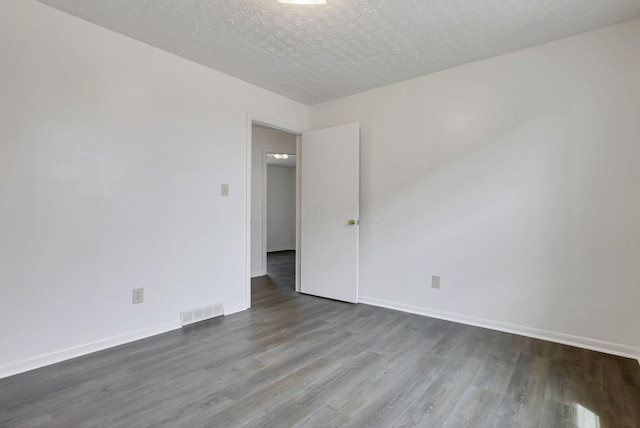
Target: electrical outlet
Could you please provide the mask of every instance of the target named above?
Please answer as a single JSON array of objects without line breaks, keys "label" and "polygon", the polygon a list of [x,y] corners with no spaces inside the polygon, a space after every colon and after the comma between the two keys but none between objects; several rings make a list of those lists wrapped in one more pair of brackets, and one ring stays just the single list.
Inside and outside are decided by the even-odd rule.
[{"label": "electrical outlet", "polygon": [[133,289],[132,296],[132,303],[134,304],[138,304],[143,303],[144,299],[144,289],[142,288],[136,288],[138,289]]},{"label": "electrical outlet", "polygon": [[440,289],[440,276],[434,276],[436,275],[432,276],[432,288],[439,289]]}]

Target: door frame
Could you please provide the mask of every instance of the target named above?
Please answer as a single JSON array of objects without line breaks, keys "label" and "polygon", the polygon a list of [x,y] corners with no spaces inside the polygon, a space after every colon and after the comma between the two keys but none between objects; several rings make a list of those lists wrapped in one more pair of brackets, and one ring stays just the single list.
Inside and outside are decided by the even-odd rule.
[{"label": "door frame", "polygon": [[296,174],[296,264],[295,268],[296,272],[296,292],[300,291],[299,275],[300,265],[300,219],[301,214],[300,203],[301,153],[301,135],[304,130],[300,129],[294,125],[284,122],[252,112],[247,112],[246,133],[246,205],[245,222],[246,228],[245,232],[246,238],[245,249],[246,247],[245,260],[245,303],[246,309],[251,308],[251,220],[252,205],[251,203],[252,195],[252,128],[254,124],[262,125],[296,135],[296,153],[297,157]]}]

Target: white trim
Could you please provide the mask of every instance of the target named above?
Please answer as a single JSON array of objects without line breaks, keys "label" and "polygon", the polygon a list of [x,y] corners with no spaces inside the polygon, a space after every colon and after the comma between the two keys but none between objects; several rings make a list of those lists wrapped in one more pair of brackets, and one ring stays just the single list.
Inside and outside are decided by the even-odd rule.
[{"label": "white trim", "polygon": [[35,357],[0,366],[0,379],[6,377],[36,369],[92,353],[146,338],[182,328],[178,320],[139,330],[128,333],[61,350]]},{"label": "white trim", "polygon": [[589,338],[512,324],[449,312],[426,308],[390,301],[368,297],[360,296],[359,302],[366,304],[444,320],[525,336],[573,346],[624,357],[636,359],[640,362],[640,348]]},{"label": "white trim", "polygon": [[296,152],[297,156],[296,161],[297,161],[296,168],[296,226],[295,247],[296,251],[295,256],[295,292],[301,292],[300,274],[301,270],[301,217],[302,213],[301,206],[301,170],[302,148],[301,144],[302,140],[301,134],[296,137]]},{"label": "white trim", "polygon": [[252,272],[251,274],[251,278],[263,276],[267,274],[266,271],[259,271],[257,272]]},{"label": "white trim", "polygon": [[246,207],[245,220],[246,224],[245,237],[245,246],[246,250],[245,259],[245,305],[250,308],[251,304],[251,243],[252,229],[251,225],[252,211],[252,154],[253,148],[252,133],[254,114],[249,112],[247,115],[246,170]]},{"label": "white trim", "polygon": [[298,128],[292,124],[284,122],[255,113],[251,112],[248,112],[249,120],[250,118],[249,125],[250,126],[255,123],[256,124],[265,126],[271,128],[289,133],[296,135],[301,135],[304,131]]},{"label": "white trim", "polygon": [[[179,321],[172,321],[155,326],[116,336],[61,350],[35,357],[11,363],[0,366],[0,379],[47,366],[96,352],[147,338],[175,330],[179,330],[182,326]],[[230,315],[247,310],[246,305],[243,304],[224,308],[224,316]]]},{"label": "white trim", "polygon": [[267,249],[266,253],[274,252],[289,251],[295,251],[295,246],[293,245],[286,245],[288,246],[284,246]]},{"label": "white trim", "polygon": [[235,305],[237,306],[225,307],[224,312],[224,316],[227,316],[244,311],[245,311],[250,308],[245,305]]}]

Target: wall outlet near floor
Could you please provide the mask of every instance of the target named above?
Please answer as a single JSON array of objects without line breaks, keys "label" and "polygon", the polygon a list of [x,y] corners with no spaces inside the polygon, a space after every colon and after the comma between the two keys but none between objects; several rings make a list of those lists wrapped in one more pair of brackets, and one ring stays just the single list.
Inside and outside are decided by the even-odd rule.
[{"label": "wall outlet near floor", "polygon": [[144,299],[144,288],[136,288],[138,289],[133,289],[132,294],[132,303],[135,304],[139,304],[143,303]]},{"label": "wall outlet near floor", "polygon": [[436,289],[440,289],[440,276],[434,276],[436,275],[432,276],[432,288]]}]

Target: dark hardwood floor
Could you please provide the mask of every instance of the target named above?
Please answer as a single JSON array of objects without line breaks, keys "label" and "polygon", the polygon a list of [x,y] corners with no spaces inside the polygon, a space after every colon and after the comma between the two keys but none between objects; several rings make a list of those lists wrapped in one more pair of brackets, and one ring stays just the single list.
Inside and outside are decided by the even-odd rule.
[{"label": "dark hardwood floor", "polygon": [[267,275],[274,284],[283,287],[290,288],[291,290],[295,290],[295,251],[280,251],[267,253]]},{"label": "dark hardwood floor", "polygon": [[281,273],[258,278],[253,282],[253,308],[249,311],[217,319],[38,370],[0,380],[0,427],[351,427],[377,426],[382,427],[577,427],[581,428],[640,427],[640,367],[636,361],[534,339],[363,305],[352,305],[296,294],[291,288],[290,274]]}]

